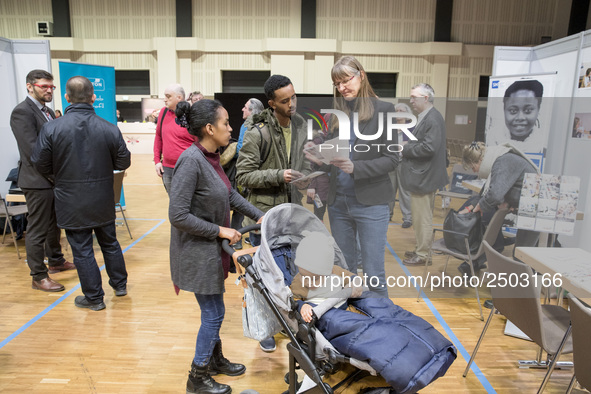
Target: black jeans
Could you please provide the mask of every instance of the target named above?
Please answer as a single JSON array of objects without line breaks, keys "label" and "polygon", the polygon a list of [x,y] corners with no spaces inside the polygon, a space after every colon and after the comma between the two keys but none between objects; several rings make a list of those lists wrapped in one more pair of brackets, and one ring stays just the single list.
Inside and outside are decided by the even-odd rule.
[{"label": "black jeans", "polygon": [[92,233],[94,232],[101,249],[103,255],[110,286],[115,289],[122,289],[126,287],[127,281],[127,273],[121,248],[117,240],[116,235],[115,222],[105,226],[92,229],[74,230],[66,230],[66,235],[71,246],[74,259],[81,285],[82,291],[90,303],[99,303],[103,301],[104,293],[102,286],[102,281],[101,274],[94,255]]}]

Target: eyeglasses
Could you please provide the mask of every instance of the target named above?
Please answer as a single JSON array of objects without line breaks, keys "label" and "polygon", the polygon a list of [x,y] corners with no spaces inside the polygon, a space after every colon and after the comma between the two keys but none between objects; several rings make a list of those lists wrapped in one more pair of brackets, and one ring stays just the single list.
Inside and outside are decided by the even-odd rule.
[{"label": "eyeglasses", "polygon": [[415,101],[420,98],[424,98],[427,99],[427,96],[410,96],[410,101]]},{"label": "eyeglasses", "polygon": [[45,85],[33,84],[33,85],[42,89],[43,90],[49,90],[47,89],[55,90],[56,88],[56,86],[52,85]]},{"label": "eyeglasses", "polygon": [[344,81],[335,83],[333,85],[335,89],[339,89],[340,86],[347,87],[354,78],[359,75],[359,71],[352,76],[348,79]]}]

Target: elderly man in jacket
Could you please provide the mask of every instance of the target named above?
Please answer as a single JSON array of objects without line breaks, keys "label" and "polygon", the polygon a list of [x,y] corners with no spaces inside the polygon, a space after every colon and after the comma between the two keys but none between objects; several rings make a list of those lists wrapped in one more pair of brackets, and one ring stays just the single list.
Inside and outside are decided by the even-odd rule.
[{"label": "elderly man in jacket", "polygon": [[118,127],[97,116],[92,105],[96,98],[92,83],[85,77],[77,76],[69,79],[66,85],[66,99],[71,105],[66,108],[64,116],[52,122],[46,123],[42,129],[32,156],[32,161],[40,173],[48,177],[53,177],[55,184],[55,206],[58,226],[65,229],[68,240],[71,246],[81,285],[84,295],[75,297],[75,306],[97,311],[105,308],[101,274],[94,256],[92,234],[95,234],[103,254],[110,285],[114,290],[117,297],[127,295],[127,273],[121,248],[116,238],[113,175],[113,170],[124,170],[130,166],[130,153],[126,146]]},{"label": "elderly man in jacket", "polygon": [[423,83],[414,86],[411,90],[410,102],[412,107],[418,114],[418,122],[413,132],[417,140],[408,142],[403,148],[402,155],[401,179],[403,187],[411,193],[411,211],[416,241],[416,245],[414,251],[406,251],[403,263],[408,266],[427,264],[428,253],[431,245],[433,211],[435,191],[447,185],[448,181],[446,166],[446,137],[445,122],[440,112],[433,107],[434,97],[434,90],[430,85]]}]

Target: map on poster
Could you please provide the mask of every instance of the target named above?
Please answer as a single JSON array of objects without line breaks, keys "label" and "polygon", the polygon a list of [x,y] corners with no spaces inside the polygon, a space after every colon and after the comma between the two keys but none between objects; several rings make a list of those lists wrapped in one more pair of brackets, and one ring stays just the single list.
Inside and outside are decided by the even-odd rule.
[{"label": "map on poster", "polygon": [[517,221],[517,228],[544,232],[558,234],[573,235],[574,231],[580,184],[580,178],[573,176],[561,176],[546,174],[533,174],[525,174],[519,205]]}]

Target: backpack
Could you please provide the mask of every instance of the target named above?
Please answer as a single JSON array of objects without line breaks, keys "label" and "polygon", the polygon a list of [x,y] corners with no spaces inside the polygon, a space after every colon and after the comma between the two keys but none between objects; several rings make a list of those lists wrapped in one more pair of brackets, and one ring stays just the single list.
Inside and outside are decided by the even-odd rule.
[{"label": "backpack", "polygon": [[162,127],[164,118],[168,110],[169,109],[165,107],[160,120],[160,131],[162,134]]},{"label": "backpack", "polygon": [[260,164],[264,163],[267,159],[270,152],[271,144],[271,136],[268,128],[266,124],[262,122],[257,122],[259,123],[254,124],[254,128],[259,132],[261,138],[260,155]]}]

